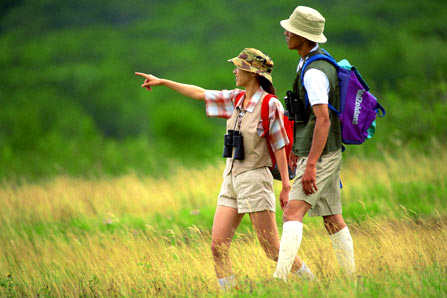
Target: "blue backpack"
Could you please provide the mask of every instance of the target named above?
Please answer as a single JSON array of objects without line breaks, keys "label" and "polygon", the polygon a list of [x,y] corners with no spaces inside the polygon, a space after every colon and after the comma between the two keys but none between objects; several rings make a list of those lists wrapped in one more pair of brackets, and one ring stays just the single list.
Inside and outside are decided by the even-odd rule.
[{"label": "blue backpack", "polygon": [[[301,74],[301,81],[304,88],[303,78],[306,69],[309,64],[316,60],[325,60],[332,64],[336,69],[339,81],[340,99],[340,110],[335,109],[332,105],[328,104],[329,108],[336,112],[340,119],[341,125],[342,142],[345,144],[361,144],[367,139],[371,138],[374,134],[376,126],[375,120],[377,115],[381,117],[385,116],[385,109],[380,105],[375,97],[369,92],[369,88],[356,68],[349,63],[345,58],[337,63],[327,51],[322,49],[326,54],[317,54],[309,58],[304,65]],[[306,107],[309,102],[306,91]],[[382,113],[380,116],[380,110]]]}]

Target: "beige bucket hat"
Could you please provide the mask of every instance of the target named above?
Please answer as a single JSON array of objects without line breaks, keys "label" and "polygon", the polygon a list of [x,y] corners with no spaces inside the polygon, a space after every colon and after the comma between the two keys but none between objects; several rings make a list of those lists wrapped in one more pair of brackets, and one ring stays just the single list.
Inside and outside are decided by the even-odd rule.
[{"label": "beige bucket hat", "polygon": [[237,57],[227,60],[240,69],[250,72],[255,73],[261,76],[266,78],[268,80],[273,84],[272,79],[272,75],[271,75],[273,68],[274,64],[272,59],[268,56],[259,50],[252,48],[245,48]]},{"label": "beige bucket hat", "polygon": [[327,40],[323,33],[324,29],[325,19],[318,11],[312,8],[304,6],[298,6],[287,20],[282,20],[280,23],[282,27],[288,31],[312,41],[320,43],[325,43]]}]

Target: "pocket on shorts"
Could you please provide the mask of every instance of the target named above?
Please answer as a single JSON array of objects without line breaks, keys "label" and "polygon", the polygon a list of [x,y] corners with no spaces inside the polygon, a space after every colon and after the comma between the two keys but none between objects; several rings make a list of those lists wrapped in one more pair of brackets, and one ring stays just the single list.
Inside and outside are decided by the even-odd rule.
[{"label": "pocket on shorts", "polygon": [[320,157],[319,161],[317,164],[317,171],[320,169],[330,169],[335,170],[335,167],[339,168],[341,161],[341,150],[336,150],[338,151],[331,152]]},{"label": "pocket on shorts", "polygon": [[245,188],[245,187],[249,186],[250,188],[254,186],[257,187],[263,187],[267,186],[273,190],[273,177],[270,171],[267,167],[261,167],[263,168],[258,168],[244,172],[236,176],[235,183],[236,188],[240,190],[241,186]]},{"label": "pocket on shorts", "polygon": [[273,189],[273,180],[270,171],[267,167],[262,167],[239,174],[236,178],[236,187],[238,210],[240,213],[255,212],[266,210],[275,211],[275,197]]}]

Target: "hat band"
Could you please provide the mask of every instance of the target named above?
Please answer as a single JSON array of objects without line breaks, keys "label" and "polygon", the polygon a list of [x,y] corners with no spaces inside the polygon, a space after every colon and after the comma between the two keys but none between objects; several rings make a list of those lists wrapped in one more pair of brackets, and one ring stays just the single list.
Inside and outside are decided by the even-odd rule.
[{"label": "hat band", "polygon": [[306,32],[313,35],[319,35],[323,33],[323,27],[318,23],[320,22],[314,22],[313,24],[309,24],[303,23],[298,20],[290,20],[289,18],[289,21],[293,27],[294,27],[299,30]]},{"label": "hat band", "polygon": [[272,68],[268,66],[263,63],[257,61],[253,61],[250,63],[245,59],[243,59],[247,57],[241,57],[241,55],[237,57],[249,66],[253,67],[262,72],[266,72],[270,73],[272,72]]}]

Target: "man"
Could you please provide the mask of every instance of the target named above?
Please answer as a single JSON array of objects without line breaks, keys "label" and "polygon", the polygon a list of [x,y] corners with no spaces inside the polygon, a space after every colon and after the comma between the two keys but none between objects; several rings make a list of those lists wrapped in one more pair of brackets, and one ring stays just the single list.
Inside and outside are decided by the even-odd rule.
[{"label": "man", "polygon": [[326,38],[323,34],[325,19],[318,11],[308,7],[298,6],[288,20],[281,21],[281,25],[285,30],[286,41],[290,50],[297,50],[301,57],[297,71],[297,77],[294,82],[293,90],[299,100],[305,102],[306,90],[309,103],[302,114],[304,121],[299,123],[295,122],[293,153],[290,158],[292,166],[297,168],[297,177],[294,181],[284,213],[283,219],[284,223],[277,266],[274,277],[286,280],[295,256],[300,246],[303,228],[302,219],[307,212],[311,216],[322,216],[325,227],[330,235],[337,258],[343,270],[350,275],[354,272],[355,266],[352,238],[348,228],[343,220],[340,193],[340,180],[339,176],[342,158],[341,151],[341,130],[339,118],[333,111],[328,108],[328,103],[337,108],[340,104],[339,91],[336,69],[328,62],[321,60],[314,61],[307,67],[303,78],[304,84],[303,89],[300,77],[305,60],[318,53],[324,53],[317,44],[326,42]]}]

